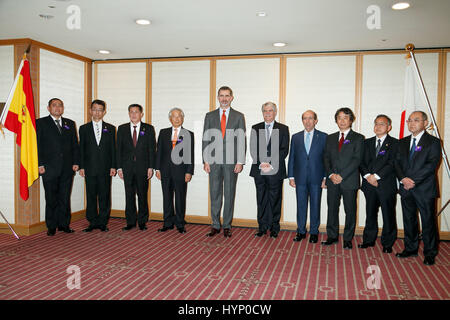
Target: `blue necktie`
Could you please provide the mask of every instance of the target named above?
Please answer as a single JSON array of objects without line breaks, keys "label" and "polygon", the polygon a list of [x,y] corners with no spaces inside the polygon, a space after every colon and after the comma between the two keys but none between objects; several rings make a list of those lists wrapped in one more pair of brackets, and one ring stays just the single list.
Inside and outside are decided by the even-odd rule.
[{"label": "blue necktie", "polygon": [[311,140],[310,138],[311,132],[308,132],[306,136],[305,143],[306,154],[307,153],[309,155]]},{"label": "blue necktie", "polygon": [[410,150],[409,157],[409,162],[411,162],[415,151],[416,145],[416,138],[413,138],[413,142],[412,146]]},{"label": "blue necktie", "polygon": [[270,124],[266,124],[266,142],[268,145],[270,138],[270,129],[269,131],[270,127]]}]

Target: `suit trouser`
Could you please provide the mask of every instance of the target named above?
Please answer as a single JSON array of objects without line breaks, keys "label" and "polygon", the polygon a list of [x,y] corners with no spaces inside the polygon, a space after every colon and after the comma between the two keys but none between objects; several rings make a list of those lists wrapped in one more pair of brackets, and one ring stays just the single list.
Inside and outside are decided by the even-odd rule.
[{"label": "suit trouser", "polygon": [[282,200],[282,192],[283,180],[269,176],[259,175],[254,177],[256,189],[257,205],[257,218],[260,231],[264,232],[268,230],[278,233],[280,230],[281,206]]},{"label": "suit trouser", "polygon": [[[187,188],[187,184],[184,179],[175,179],[169,176],[170,177],[161,177],[161,181],[163,197],[163,209],[164,227],[171,227],[174,225],[179,229],[184,227],[185,223],[186,199]],[[174,204],[174,195],[175,197],[175,207]]]},{"label": "suit trouser", "polygon": [[[124,181],[126,197],[126,202],[125,213],[126,217],[127,225],[136,225],[136,220],[139,225],[145,224],[148,220],[149,215],[148,200],[147,198],[148,194],[148,190],[149,182],[146,174],[137,175],[133,168],[133,171],[126,174],[124,172]],[[138,212],[136,206],[136,193],[138,200]]]},{"label": "suit trouser", "polygon": [[328,206],[327,225],[327,237],[333,239],[338,239],[339,231],[339,209],[341,196],[343,199],[345,214],[345,225],[343,239],[345,241],[351,241],[353,238],[356,225],[356,198],[358,189],[344,189],[339,185],[327,185],[327,202]]},{"label": "suit trouser", "polygon": [[86,211],[86,217],[89,222],[91,226],[106,226],[108,222],[110,216],[111,206],[111,175],[106,175],[90,176],[85,176],[86,188],[86,198],[87,202]]},{"label": "suit trouser", "polygon": [[389,194],[381,194],[374,188],[370,188],[369,190],[363,191],[366,199],[366,220],[363,235],[363,243],[370,243],[375,242],[378,234],[378,211],[381,206],[383,222],[383,226],[381,238],[381,243],[383,247],[392,247],[394,244],[397,236],[396,213],[395,206],[396,208],[396,193],[393,192]]},{"label": "suit trouser", "polygon": [[235,164],[211,164],[209,178],[210,191],[211,209],[212,227],[216,229],[221,229],[220,218],[220,214],[222,206],[222,201],[224,197],[223,216],[223,229],[230,229],[233,217],[236,188],[238,174],[234,172]]},{"label": "suit trouser", "polygon": [[306,232],[307,213],[308,207],[308,196],[310,201],[310,226],[309,230],[310,234],[318,235],[318,230],[320,223],[320,214],[321,200],[322,190],[321,185],[307,184],[296,184],[297,213],[297,233],[305,234]]},{"label": "suit trouser", "polygon": [[73,179],[73,174],[68,176],[60,176],[49,180],[47,179],[43,179],[43,184],[45,192],[45,198],[46,202],[45,215],[46,224],[48,229],[64,228],[69,226],[71,220],[70,197]]},{"label": "suit trouser", "polygon": [[411,192],[407,192],[407,195],[402,196],[401,199],[403,218],[404,230],[404,238],[405,250],[412,252],[417,252],[419,248],[418,233],[417,209],[419,209],[422,226],[422,237],[424,245],[424,256],[436,256],[438,252],[437,247],[437,229],[435,215],[435,198],[423,198],[423,194],[416,195]]}]

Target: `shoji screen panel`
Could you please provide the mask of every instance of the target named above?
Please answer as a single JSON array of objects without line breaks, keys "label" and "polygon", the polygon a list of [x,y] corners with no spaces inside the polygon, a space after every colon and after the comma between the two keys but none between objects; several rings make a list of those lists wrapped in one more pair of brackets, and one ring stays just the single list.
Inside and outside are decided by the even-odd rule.
[{"label": "shoji screen panel", "polygon": [[[94,65],[97,69],[97,79],[95,79],[97,86],[96,98],[106,101],[107,107],[107,112],[104,118],[105,121],[114,125],[117,129],[119,125],[130,121],[128,115],[128,105],[135,103],[142,105],[144,109],[144,116],[143,120],[145,123],[145,114],[147,113],[146,98],[146,62],[136,62],[130,63],[126,62],[120,63],[101,63]],[[125,193],[123,181],[117,176],[112,179],[112,210],[125,210]]]},{"label": "shoji screen panel", "polygon": [[[231,87],[235,96],[231,106],[245,115],[247,135],[247,160],[243,170],[239,175],[237,183],[234,217],[237,218],[257,220],[257,215],[256,194],[254,180],[249,174],[252,161],[249,148],[251,127],[255,124],[263,121],[261,109],[262,104],[268,101],[275,102],[278,106],[279,100],[280,58],[260,58],[258,59],[235,59],[217,60],[216,69],[216,92],[220,87],[225,85]],[[217,98],[216,105],[218,105]],[[278,115],[276,119],[278,122]]]},{"label": "shoji screen panel", "polygon": [[[194,175],[188,186],[186,215],[208,216],[208,175],[203,171],[202,158],[202,133],[204,116],[209,110],[210,60],[192,61],[152,62],[152,122],[155,127],[157,138],[160,130],[172,126],[167,116],[171,108],[178,107],[182,109],[185,115],[183,127],[194,132],[195,148],[195,168]],[[155,176],[151,183],[151,211],[157,213],[163,213],[163,205],[161,183]]]},{"label": "shoji screen panel", "polygon": [[[60,98],[64,103],[64,112],[63,116],[76,122],[77,130],[84,122],[84,62],[66,56],[42,49],[40,49],[40,114],[41,117],[48,116],[49,113],[47,109],[48,102],[52,97]],[[76,212],[85,209],[84,196],[84,179],[80,177],[77,172],[74,180],[71,198],[71,211]],[[45,221],[45,195],[42,180],[41,181],[40,203],[41,201],[40,213],[41,221]]]},{"label": "shoji screen panel", "polygon": [[[445,123],[444,130],[440,129],[441,137],[444,141],[444,146],[450,161],[450,95],[450,51],[447,54],[446,82],[446,86],[445,119]],[[450,179],[446,171],[444,164],[442,164],[443,167],[442,184],[440,187],[440,191],[442,207],[450,198]],[[439,230],[449,232],[450,230],[450,207],[448,206],[441,215],[441,226]]]},{"label": "shoji screen panel", "polygon": [[[403,99],[405,71],[407,61],[404,54],[378,54],[376,55],[364,55],[363,62],[362,97],[361,116],[361,133],[368,138],[374,136],[373,129],[374,127],[373,122],[377,114],[386,114],[392,119],[392,129],[390,135],[398,139],[400,126],[400,121]],[[436,117],[438,73],[438,53],[425,53],[423,54],[416,54],[416,58],[433,111]],[[358,224],[361,228],[365,225],[366,214],[365,205],[365,198],[362,192],[360,192],[359,203],[359,217]],[[403,224],[400,197],[398,197],[396,212],[398,228],[403,230]],[[382,227],[381,211],[378,217],[378,221],[379,227]]]},{"label": "shoji screen panel", "polygon": [[[290,129],[291,136],[304,129],[301,120],[301,116],[304,111],[311,109],[317,113],[318,119],[317,129],[327,133],[332,133],[338,130],[334,117],[335,112],[338,108],[346,106],[354,110],[355,96],[355,80],[356,60],[355,56],[317,56],[315,57],[299,57],[287,58],[286,74],[286,123]],[[289,186],[287,179],[284,186],[284,221],[296,223],[296,202],[295,189]],[[322,192],[321,215],[321,225],[325,227],[327,219],[327,204],[326,199],[327,195],[326,189]],[[340,214],[340,225],[344,225],[345,216],[342,204]],[[309,225],[309,211],[307,223]]]},{"label": "shoji screen panel", "polygon": [[[3,137],[0,133],[0,182],[0,210],[5,216],[9,223],[15,223],[14,184],[15,179],[14,174],[14,142],[15,144],[14,134],[8,130],[3,129],[5,136]],[[6,102],[10,91],[14,81],[14,46],[0,46],[0,102]],[[0,221],[0,223],[5,223],[4,221]]]}]

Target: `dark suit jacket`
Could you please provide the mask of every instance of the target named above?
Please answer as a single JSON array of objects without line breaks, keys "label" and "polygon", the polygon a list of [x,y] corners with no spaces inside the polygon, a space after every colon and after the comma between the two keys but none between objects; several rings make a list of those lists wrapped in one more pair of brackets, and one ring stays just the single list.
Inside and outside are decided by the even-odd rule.
[{"label": "dark suit jacket", "polygon": [[332,173],[339,174],[343,180],[340,185],[343,189],[354,190],[359,188],[360,184],[359,167],[363,156],[364,142],[364,136],[351,130],[350,130],[339,153],[339,143],[340,131],[332,134],[327,137],[324,155],[324,166],[327,179],[326,182],[327,186],[334,186],[333,182],[328,178]]},{"label": "dark suit jacket", "polygon": [[304,141],[304,130],[293,135],[291,141],[291,145],[288,164],[288,177],[296,179],[294,183],[304,185],[308,181],[312,184],[317,185],[321,185],[322,181],[325,176],[323,161],[323,156],[326,142],[327,134],[316,129],[315,130],[311,143],[309,155],[306,152]]},{"label": "dark suit jacket", "polygon": [[[377,157],[376,154],[376,136],[365,140],[364,143],[364,155],[360,167],[362,179],[362,186],[361,188],[363,191],[376,190],[381,193],[386,194],[397,193],[397,185],[394,165],[396,149],[399,140],[387,135],[383,143]],[[376,188],[371,185],[364,177],[367,174],[376,174],[381,178],[378,182],[378,187]]]},{"label": "dark suit jacket", "polygon": [[136,175],[147,175],[148,168],[154,168],[155,164],[156,150],[156,146],[155,131],[153,126],[142,121],[138,134],[138,138],[136,147],[134,147],[130,127],[130,123],[123,124],[118,127],[117,138],[117,168],[122,169],[125,176],[126,176],[132,173],[135,168]]},{"label": "dark suit jacket", "polygon": [[[275,121],[269,142],[267,145],[265,134],[265,122],[261,122],[252,126],[250,143],[251,149],[251,154],[253,161],[250,172],[250,176],[255,177],[261,174],[259,167],[262,162],[270,162],[274,168],[272,176],[275,179],[286,179],[286,171],[285,158],[287,157],[289,150],[289,127]],[[274,130],[278,130],[279,147],[276,154],[272,155],[271,152],[271,147],[273,139],[277,136]],[[260,138],[263,138],[262,145],[264,146],[268,145],[262,151],[260,149]],[[264,158],[267,154],[267,157],[272,157],[271,162]],[[276,158],[275,162],[278,162],[278,169],[274,163],[275,156]]]},{"label": "dark suit jacket", "polygon": [[80,142],[80,152],[81,156],[80,161],[80,169],[84,169],[87,176],[109,175],[111,168],[116,168],[116,128],[112,125],[103,121],[101,131],[101,139],[99,145],[97,145],[92,121],[81,126],[79,130]]},{"label": "dark suit jacket", "polygon": [[37,140],[38,150],[38,164],[45,167],[45,172],[43,176],[43,180],[52,179],[60,176],[65,177],[74,175],[72,168],[73,165],[79,165],[80,161],[80,154],[75,123],[75,122],[69,119],[61,117],[62,134],[60,134],[56,124],[50,115],[49,116],[41,118],[36,121]]},{"label": "dark suit jacket", "polygon": [[[226,163],[226,145],[229,144],[233,146],[233,153],[232,164],[240,163],[245,165],[246,141],[245,133],[246,129],[244,116],[241,112],[237,111],[230,107],[229,116],[227,121],[226,130],[233,129],[235,133],[239,128],[243,133],[243,142],[238,144],[238,135],[226,135],[222,139],[222,134],[218,135],[219,141],[216,142],[211,129],[215,129],[216,133],[221,132],[221,117],[220,108],[209,112],[205,116],[204,123],[202,147],[203,155],[203,162],[207,162],[204,156],[205,149],[209,146],[213,146],[215,142],[223,145],[223,163]],[[215,158],[215,151],[211,152],[211,156]]]},{"label": "dark suit jacket", "polygon": [[[158,137],[155,169],[160,170],[162,178],[173,177],[177,179],[184,180],[185,174],[194,174],[194,133],[181,127],[178,137],[177,145],[173,150],[172,145],[172,127],[161,129]],[[178,156],[184,160],[185,151],[189,157],[187,163],[175,164],[172,160],[171,155],[173,151],[177,152],[178,150],[177,146],[184,148],[180,151]]]},{"label": "dark suit jacket", "polygon": [[409,158],[411,135],[400,140],[398,144],[398,150],[396,155],[395,166],[396,174],[399,181],[406,177],[411,178],[415,183],[415,187],[409,191],[404,189],[403,185],[401,183],[400,186],[399,193],[404,196],[411,192],[425,198],[429,198],[438,197],[438,191],[436,173],[441,157],[441,144],[440,140],[433,136],[432,136],[425,131],[416,147],[421,151],[415,151],[411,164]]}]

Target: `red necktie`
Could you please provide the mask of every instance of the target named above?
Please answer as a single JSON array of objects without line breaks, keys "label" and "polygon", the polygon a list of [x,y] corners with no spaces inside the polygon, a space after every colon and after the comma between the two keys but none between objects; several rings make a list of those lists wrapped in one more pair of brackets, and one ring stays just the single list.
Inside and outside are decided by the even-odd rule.
[{"label": "red necktie", "polygon": [[341,133],[341,137],[339,141],[339,151],[340,153],[344,140],[344,133]]},{"label": "red necktie", "polygon": [[137,132],[136,130],[137,126],[134,126],[133,137],[133,146],[136,147],[137,141]]},{"label": "red necktie", "polygon": [[177,142],[178,137],[177,134],[177,128],[174,128],[174,136],[172,142],[172,148],[174,148]]},{"label": "red necktie", "polygon": [[226,113],[225,115],[226,110],[223,110],[223,113],[221,119],[221,126],[222,134],[223,138],[224,138],[226,130]]}]

